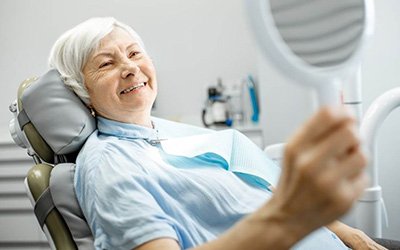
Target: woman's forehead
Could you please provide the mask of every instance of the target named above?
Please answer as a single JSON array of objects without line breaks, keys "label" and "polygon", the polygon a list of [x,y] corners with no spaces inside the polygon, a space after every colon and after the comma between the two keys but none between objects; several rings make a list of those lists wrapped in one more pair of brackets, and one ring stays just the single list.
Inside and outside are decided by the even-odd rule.
[{"label": "woman's forehead", "polygon": [[98,49],[101,49],[113,46],[114,45],[124,44],[124,45],[128,46],[136,44],[140,46],[140,42],[138,37],[135,37],[126,31],[122,29],[117,27],[118,28],[115,28],[109,33],[100,40],[98,47]]},{"label": "woman's forehead", "polygon": [[118,49],[123,51],[127,49],[140,47],[139,48],[143,49],[140,42],[140,39],[131,35],[131,34],[124,30],[119,28],[116,28],[113,30],[100,40],[98,45],[96,49],[92,53],[91,57],[94,58],[102,54],[112,53],[113,49]]}]

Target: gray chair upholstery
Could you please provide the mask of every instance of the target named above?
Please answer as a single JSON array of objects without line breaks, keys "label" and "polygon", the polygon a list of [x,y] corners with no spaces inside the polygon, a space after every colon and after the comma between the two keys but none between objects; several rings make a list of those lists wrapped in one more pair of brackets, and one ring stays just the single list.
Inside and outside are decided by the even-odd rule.
[{"label": "gray chair upholstery", "polygon": [[52,248],[61,249],[94,249],[92,234],[76,199],[73,183],[75,167],[74,161],[77,154],[89,135],[96,129],[95,119],[91,116],[89,111],[76,95],[64,84],[57,70],[51,70],[39,78],[32,78],[23,82],[20,86],[17,99],[18,107],[18,123],[29,143],[26,147],[31,148],[34,152],[34,158],[37,162],[28,173],[25,181],[28,193],[34,206],[34,210],[40,224],[44,230]]}]

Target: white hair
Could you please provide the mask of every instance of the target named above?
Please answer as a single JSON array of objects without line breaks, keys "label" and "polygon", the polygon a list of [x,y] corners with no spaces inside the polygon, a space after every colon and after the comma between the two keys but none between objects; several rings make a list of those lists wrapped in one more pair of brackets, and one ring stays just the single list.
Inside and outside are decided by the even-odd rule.
[{"label": "white hair", "polygon": [[118,21],[114,18],[110,17],[99,17],[95,18],[92,18],[79,24],[73,28],[67,31],[58,38],[51,50],[49,58],[49,66],[58,70],[65,84],[71,88],[80,98],[87,105],[91,104],[88,92],[84,82],[84,77],[82,71],[87,61],[89,55],[98,47],[100,40],[117,27],[125,31],[138,41],[143,50],[145,49],[143,42],[139,35],[129,26]]}]

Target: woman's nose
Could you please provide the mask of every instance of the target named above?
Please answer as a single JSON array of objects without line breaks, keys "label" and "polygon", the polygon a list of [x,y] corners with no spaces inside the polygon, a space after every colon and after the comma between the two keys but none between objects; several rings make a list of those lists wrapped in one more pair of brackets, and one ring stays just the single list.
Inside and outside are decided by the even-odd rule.
[{"label": "woman's nose", "polygon": [[132,75],[133,76],[137,75],[140,70],[139,64],[131,60],[126,60],[128,61],[124,62],[122,67],[123,67],[121,74],[122,78],[124,78],[124,79]]}]

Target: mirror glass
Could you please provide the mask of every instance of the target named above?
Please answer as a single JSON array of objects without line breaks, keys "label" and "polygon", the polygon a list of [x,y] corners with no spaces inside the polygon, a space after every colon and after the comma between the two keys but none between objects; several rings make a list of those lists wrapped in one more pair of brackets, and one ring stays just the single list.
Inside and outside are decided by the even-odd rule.
[{"label": "mirror glass", "polygon": [[276,28],[284,42],[291,51],[305,62],[310,65],[317,67],[329,67],[344,63],[355,51],[360,41],[363,32],[365,13],[363,0],[278,0],[270,0],[270,9]]}]

